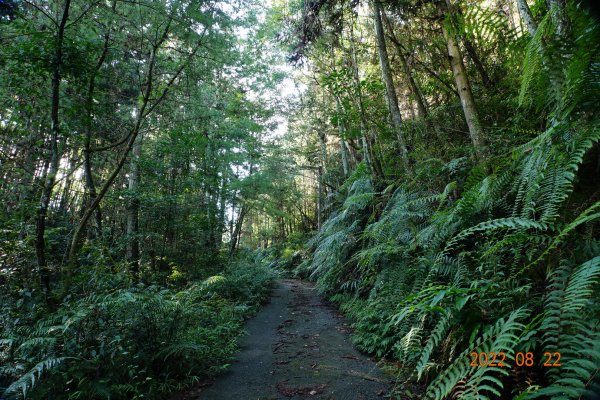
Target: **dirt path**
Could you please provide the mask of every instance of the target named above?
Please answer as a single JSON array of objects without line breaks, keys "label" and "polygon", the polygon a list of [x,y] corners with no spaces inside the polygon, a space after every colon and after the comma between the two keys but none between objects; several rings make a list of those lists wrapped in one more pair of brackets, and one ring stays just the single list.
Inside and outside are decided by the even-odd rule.
[{"label": "dirt path", "polygon": [[232,367],[211,385],[195,395],[193,399],[214,400],[297,399],[307,398],[339,400],[382,399],[390,387],[390,380],[379,371],[374,362],[354,349],[351,343],[346,322],[332,307],[323,302],[311,284],[295,280],[283,280],[278,282],[270,302],[246,325],[249,333],[242,342],[242,349]]}]

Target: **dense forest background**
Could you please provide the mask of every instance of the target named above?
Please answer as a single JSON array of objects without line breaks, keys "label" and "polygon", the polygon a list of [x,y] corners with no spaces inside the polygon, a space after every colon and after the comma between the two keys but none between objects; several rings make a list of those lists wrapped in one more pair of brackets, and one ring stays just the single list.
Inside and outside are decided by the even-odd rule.
[{"label": "dense forest background", "polygon": [[[310,279],[352,319],[356,346],[382,359],[396,377],[396,398],[467,399],[591,399],[600,392],[600,241],[597,222],[600,217],[600,21],[592,3],[575,0],[294,0],[78,1],[1,0],[0,9],[0,394],[7,398],[99,399],[164,398],[228,367],[244,322],[267,296],[274,277],[288,275]],[[511,367],[528,351],[536,358],[526,369],[472,366],[471,353],[502,353]]]}]

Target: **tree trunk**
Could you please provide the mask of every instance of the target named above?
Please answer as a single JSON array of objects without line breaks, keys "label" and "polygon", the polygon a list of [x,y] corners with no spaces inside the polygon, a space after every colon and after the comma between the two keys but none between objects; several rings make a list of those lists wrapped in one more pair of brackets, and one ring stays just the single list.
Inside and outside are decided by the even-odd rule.
[{"label": "tree trunk", "polygon": [[[420,117],[425,118],[428,116],[427,105],[417,84],[404,54],[404,50],[401,43],[393,32],[393,28],[390,21],[382,9],[382,17],[388,29],[388,34],[395,48],[410,87],[411,92],[415,98],[417,105],[417,110]],[[433,125],[430,120],[426,120],[427,125],[436,135],[439,139],[441,136],[440,132],[437,126]]]},{"label": "tree trunk", "polygon": [[141,144],[142,136],[139,135],[133,146],[128,179],[128,189],[130,198],[126,213],[127,217],[126,235],[127,239],[126,256],[129,263],[132,274],[138,275],[139,271],[140,250],[139,239],[139,192],[140,172],[139,161],[141,154]]},{"label": "tree trunk", "polygon": [[[230,244],[230,257],[234,256],[240,240],[245,216],[251,210],[246,204],[242,204],[240,210],[231,239]],[[252,161],[249,167],[249,176],[252,176],[254,172],[254,164]]]},{"label": "tree trunk", "polygon": [[487,88],[492,87],[492,81],[487,72],[483,63],[478,55],[474,44],[469,40],[463,37],[463,43],[467,52],[473,63],[476,69],[482,80],[483,85]]},{"label": "tree trunk", "polygon": [[25,164],[30,168],[24,169],[23,174],[20,179],[20,184],[21,190],[19,194],[18,202],[20,211],[20,226],[18,238],[20,240],[25,239],[27,231],[26,226],[30,216],[29,206],[33,189],[33,185],[35,185],[35,176],[36,164],[34,161],[34,153],[30,147],[28,147],[25,156]]},{"label": "tree trunk", "polygon": [[552,19],[556,28],[556,34],[560,40],[565,40],[570,30],[570,26],[567,14],[566,13],[566,0],[548,0],[549,10],[550,10]]},{"label": "tree trunk", "polygon": [[327,187],[323,183],[324,177],[327,172],[327,145],[325,132],[322,130],[318,132],[320,144],[321,159],[320,162],[318,178],[319,180],[319,205],[321,212],[326,206],[325,202],[327,198]]},{"label": "tree trunk", "polygon": [[218,241],[216,248],[220,249],[223,243],[223,234],[226,230],[225,223],[226,202],[227,186],[227,182],[224,173],[221,179],[221,186],[219,192],[219,210],[218,233],[217,237]]},{"label": "tree trunk", "polygon": [[371,159],[371,153],[369,143],[367,136],[368,133],[367,128],[367,123],[362,98],[362,90],[360,85],[360,81],[358,69],[358,64],[353,34],[353,30],[351,30],[351,51],[353,75],[356,93],[358,109],[360,118],[360,126],[363,156],[365,162],[369,170],[376,176],[376,172]]},{"label": "tree trunk", "polygon": [[349,177],[349,168],[348,151],[346,147],[345,135],[345,131],[343,122],[341,116],[342,109],[339,98],[335,96],[336,105],[336,109],[338,116],[337,126],[339,134],[340,151],[342,163],[342,166],[344,177]]},{"label": "tree trunk", "polygon": [[73,180],[73,175],[77,167],[77,155],[74,149],[68,157],[67,165],[65,169],[65,174],[63,189],[58,208],[60,214],[64,216],[68,214],[70,198],[71,198],[70,194],[72,190]]},{"label": "tree trunk", "polygon": [[[93,112],[94,104],[93,99],[97,75],[105,60],[108,52],[110,34],[106,33],[102,52],[99,58],[94,71],[92,72],[88,86],[88,90],[86,102],[85,136],[84,141],[84,169],[85,183],[87,194],[87,201],[84,205],[87,210],[95,201],[97,197],[97,192],[92,173],[91,147],[92,135]],[[101,207],[98,205],[95,212],[95,237],[100,236],[102,229],[102,218]],[[113,0],[113,12],[116,3]]]},{"label": "tree trunk", "polygon": [[[395,35],[390,37],[396,49],[396,52],[400,61],[410,87],[411,92],[415,98],[417,106],[418,115],[423,118],[427,116],[428,113],[426,105],[420,90],[414,78],[405,56],[400,42],[396,38],[395,40]],[[391,35],[393,35],[391,26],[388,24],[388,29]]]},{"label": "tree trunk", "polygon": [[36,235],[35,244],[37,265],[40,276],[41,284],[46,296],[48,296],[50,288],[50,280],[45,251],[45,232],[47,213],[59,166],[60,156],[59,154],[58,143],[60,132],[60,122],[59,118],[60,98],[61,71],[63,60],[63,45],[65,28],[69,15],[71,0],[66,0],[61,19],[56,35],[56,46],[53,63],[52,87],[51,118],[50,158],[49,167],[44,182],[38,210],[36,218]]},{"label": "tree trunk", "polygon": [[322,201],[323,195],[322,172],[322,168],[320,165],[317,170],[317,197],[316,201],[317,219],[317,230],[320,231],[322,224]]},{"label": "tree trunk", "polygon": [[403,131],[402,118],[398,104],[398,100],[390,68],[388,55],[382,21],[379,0],[371,0],[371,5],[373,10],[376,36],[382,79],[385,85],[386,91],[386,98],[391,117],[392,123],[396,134],[400,149],[400,155],[403,164],[407,172],[411,173],[411,168],[409,160],[407,147]]},{"label": "tree trunk", "polygon": [[[442,28],[444,37],[446,41],[449,58],[463,110],[468,127],[470,136],[474,149],[476,157],[479,161],[484,161],[486,154],[486,146],[484,133],[480,121],[470,84],[463,61],[461,52],[452,32],[449,32],[444,22],[442,22]],[[448,8],[444,9],[440,2],[440,10],[444,16],[448,16],[450,7],[449,0],[446,0]]]},{"label": "tree trunk", "polygon": [[518,10],[520,15],[522,19],[525,23],[528,31],[531,36],[534,37],[537,31],[537,25],[533,18],[529,7],[526,0],[516,0]]},{"label": "tree trunk", "polygon": [[230,244],[230,257],[234,256],[237,248],[239,239],[241,235],[242,226],[244,221],[245,216],[248,211],[247,205],[243,205],[240,210],[240,212],[234,228],[233,233]]}]

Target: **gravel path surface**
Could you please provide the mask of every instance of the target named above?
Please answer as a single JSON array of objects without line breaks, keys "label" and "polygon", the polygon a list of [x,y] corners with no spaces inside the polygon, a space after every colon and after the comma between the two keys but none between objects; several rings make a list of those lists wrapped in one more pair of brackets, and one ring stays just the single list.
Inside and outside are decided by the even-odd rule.
[{"label": "gravel path surface", "polygon": [[382,373],[371,359],[355,350],[349,337],[349,326],[342,316],[332,307],[321,299],[312,284],[295,280],[280,280],[274,290],[271,300],[247,325],[248,335],[242,341],[242,349],[233,365],[210,386],[201,389],[188,398],[208,400],[303,399],[307,398],[339,400],[384,399],[391,386],[391,380]]}]

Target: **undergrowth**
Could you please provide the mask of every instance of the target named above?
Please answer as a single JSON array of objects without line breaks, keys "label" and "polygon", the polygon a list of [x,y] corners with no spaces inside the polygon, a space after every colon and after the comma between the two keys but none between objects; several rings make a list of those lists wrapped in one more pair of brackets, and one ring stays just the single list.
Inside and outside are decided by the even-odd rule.
[{"label": "undergrowth", "polygon": [[4,398],[59,399],[162,399],[169,393],[187,388],[203,378],[214,375],[226,368],[237,347],[237,339],[243,332],[243,321],[256,310],[260,303],[267,297],[274,275],[263,263],[248,260],[234,263],[220,275],[216,275],[178,290],[140,284],[133,287],[103,290],[80,298],[68,299],[49,315],[30,309],[26,300],[18,302],[13,310],[3,310],[0,346],[0,392]]}]

